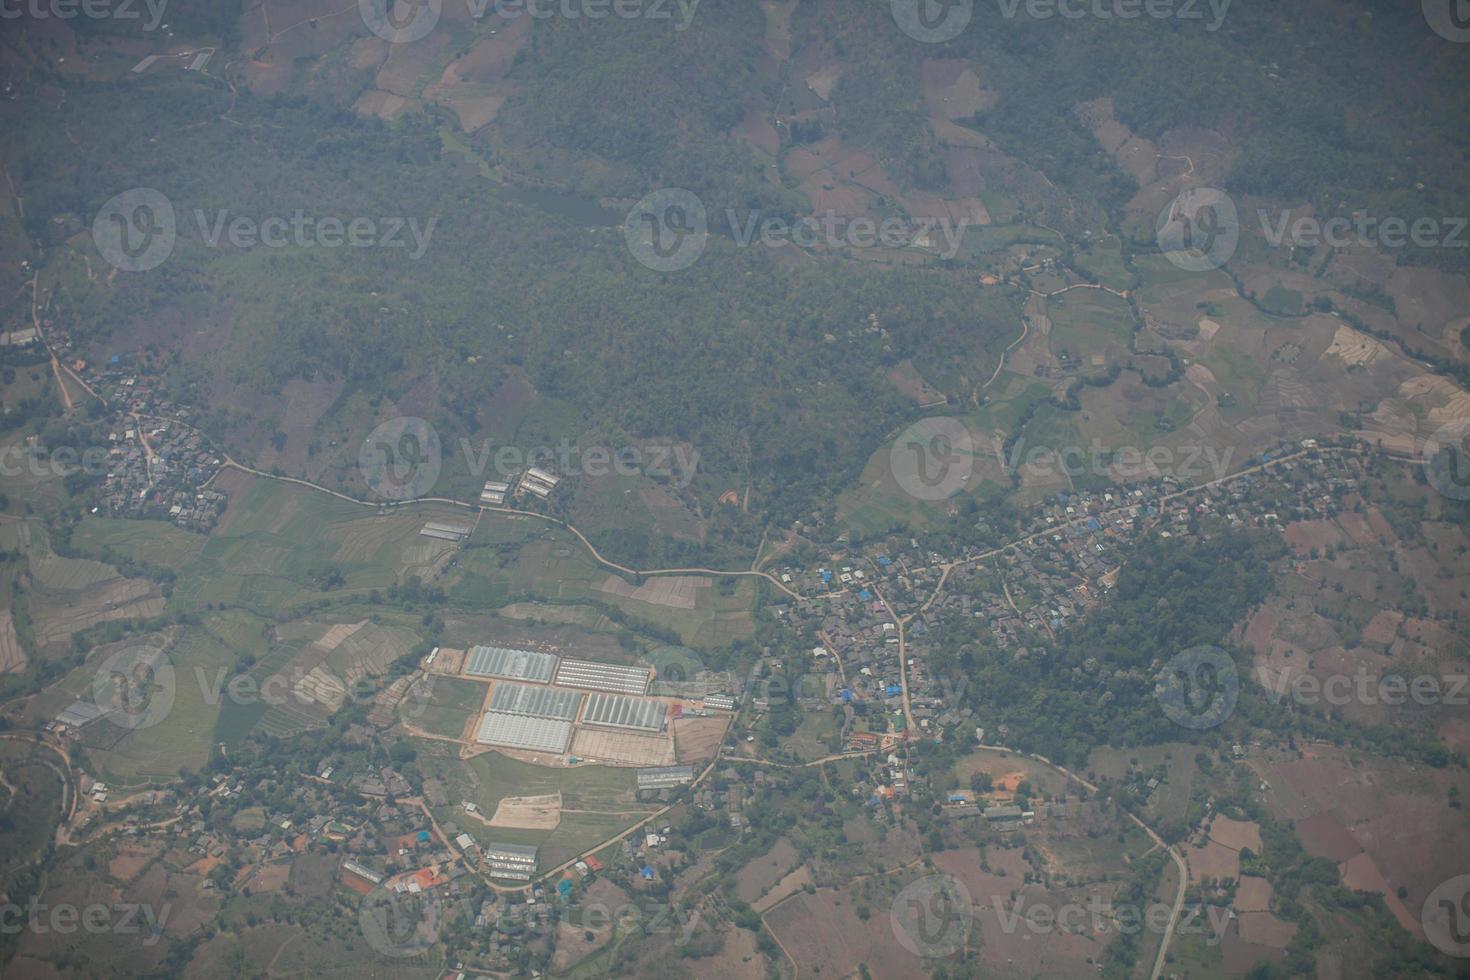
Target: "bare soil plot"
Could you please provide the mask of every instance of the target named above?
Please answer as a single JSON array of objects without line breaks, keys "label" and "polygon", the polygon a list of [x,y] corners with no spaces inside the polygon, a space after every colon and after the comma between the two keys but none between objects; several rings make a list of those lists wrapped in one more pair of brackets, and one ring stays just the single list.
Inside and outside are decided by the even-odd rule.
[{"label": "bare soil plot", "polygon": [[1209,835],[1212,840],[1237,852],[1247,847],[1257,854],[1261,853],[1262,845],[1259,825],[1252,821],[1237,821],[1223,815],[1217,815],[1210,826]]},{"label": "bare soil plot", "polygon": [[1308,820],[1321,814],[1331,814],[1371,858],[1389,885],[1386,895],[1393,895],[1401,885],[1406,889],[1405,907],[1416,910],[1445,876],[1444,855],[1470,853],[1470,830],[1460,813],[1445,804],[1452,786],[1464,797],[1470,790],[1470,778],[1455,768],[1437,769],[1365,753],[1352,754],[1334,747],[1311,744],[1302,756],[1287,752],[1269,752],[1248,762],[1267,785],[1263,800],[1277,819],[1290,819],[1307,828],[1301,837],[1309,852],[1353,860],[1341,833],[1326,819]]},{"label": "bare soil plot", "polygon": [[134,879],[161,854],[163,849],[161,845],[125,845],[119,847],[118,851],[108,863],[107,872],[110,877],[126,882]]},{"label": "bare soil plot", "polygon": [[498,804],[494,814],[488,823],[492,827],[538,830],[553,830],[560,824],[562,800],[560,792],[552,794],[518,797],[505,797]]},{"label": "bare soil plot", "polygon": [[1245,643],[1259,653],[1265,651],[1280,619],[1279,615],[1276,611],[1263,607],[1252,618],[1245,631]]},{"label": "bare soil plot", "polygon": [[874,977],[897,978],[921,978],[929,974],[924,961],[908,952],[896,942],[886,907],[877,909],[865,919],[858,915],[854,895],[848,890],[822,889],[812,895],[800,893],[766,913],[765,920],[780,944],[795,961],[800,975],[855,975],[863,964]]},{"label": "bare soil plot", "polygon": [[601,591],[622,597],[670,608],[693,610],[698,606],[699,589],[705,589],[713,584],[713,580],[703,576],[660,576],[646,579],[642,585],[636,587],[615,575],[610,575],[600,587]]},{"label": "bare soil plot", "polygon": [[783,837],[764,855],[748,862],[737,873],[735,879],[735,891],[737,898],[746,903],[755,902],[789,873],[799,861],[799,854],[789,840]]},{"label": "bare soil plot", "polygon": [[1267,879],[1253,876],[1244,876],[1239,881],[1233,907],[1240,913],[1269,911],[1273,891],[1272,887]]},{"label": "bare soil plot", "polygon": [[701,763],[712,759],[723,741],[731,720],[729,717],[712,717],[708,718],[682,717],[673,721],[672,725],[675,754],[680,763]]},{"label": "bare soil plot", "polygon": [[1241,938],[1245,943],[1279,949],[1284,949],[1298,930],[1296,924],[1283,921],[1270,912],[1246,912],[1239,916],[1239,930]]},{"label": "bare soil plot", "polygon": [[649,735],[579,726],[573,736],[570,752],[578,757],[621,765],[644,767],[672,765],[675,761],[674,740],[666,735]]},{"label": "bare soil plot", "polygon": [[752,904],[752,908],[759,913],[763,913],[786,898],[802,890],[807,885],[814,883],[810,866],[802,865],[789,873],[784,877],[762,897]]},{"label": "bare soil plot", "polygon": [[1338,862],[1342,862],[1362,851],[1361,846],[1342,822],[1334,813],[1324,811],[1297,823],[1295,829],[1306,851],[1314,857],[1322,857]]},{"label": "bare soil plot", "polygon": [[1184,848],[1183,852],[1190,869],[1191,882],[1198,882],[1206,878],[1212,878],[1218,881],[1228,878],[1238,878],[1240,870],[1240,857],[1239,852],[1213,841],[1208,841],[1203,847],[1191,846]]},{"label": "bare soil plot", "polygon": [[920,78],[927,110],[931,116],[947,120],[966,119],[978,112],[993,107],[999,99],[997,93],[984,87],[968,61],[957,59],[928,59],[921,65]]},{"label": "bare soil plot", "polygon": [[26,656],[20,645],[15,629],[11,609],[0,610],[0,673],[19,672],[25,668]]}]

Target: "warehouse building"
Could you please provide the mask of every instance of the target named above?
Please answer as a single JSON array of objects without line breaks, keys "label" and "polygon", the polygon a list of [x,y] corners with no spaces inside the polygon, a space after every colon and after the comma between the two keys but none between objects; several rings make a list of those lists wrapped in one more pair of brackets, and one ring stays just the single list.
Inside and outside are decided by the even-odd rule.
[{"label": "warehouse building", "polygon": [[451,524],[443,522],[427,522],[420,532],[422,536],[457,542],[463,541],[472,531],[471,525]]},{"label": "warehouse building", "polygon": [[536,866],[537,848],[533,846],[499,843],[491,843],[484,850],[484,863],[492,877],[520,881],[530,881],[535,874]]},{"label": "warehouse building", "polygon": [[556,683],[563,686],[630,695],[642,695],[647,693],[650,677],[648,668],[575,660],[562,660],[556,676]]},{"label": "warehouse building", "polygon": [[490,711],[535,717],[561,719],[569,721],[575,720],[584,695],[578,691],[527,685],[504,681],[496,682],[491,698]]},{"label": "warehouse building", "polygon": [[587,705],[582,720],[584,724],[658,732],[664,730],[668,706],[662,701],[598,692],[587,695]]},{"label": "warehouse building", "polygon": [[478,743],[509,748],[558,753],[565,752],[572,734],[572,723],[566,720],[551,718],[539,718],[494,711],[488,711],[484,717],[476,737]]},{"label": "warehouse building", "polygon": [[636,774],[637,786],[639,790],[671,788],[692,783],[694,776],[694,770],[692,765],[673,766],[639,769]]},{"label": "warehouse building", "polygon": [[736,700],[734,696],[726,694],[707,694],[703,699],[703,703],[706,708],[717,710],[733,711],[736,707]]},{"label": "warehouse building", "polygon": [[552,654],[479,645],[472,648],[465,674],[473,676],[493,677],[545,683],[550,681],[556,668],[557,658]]}]

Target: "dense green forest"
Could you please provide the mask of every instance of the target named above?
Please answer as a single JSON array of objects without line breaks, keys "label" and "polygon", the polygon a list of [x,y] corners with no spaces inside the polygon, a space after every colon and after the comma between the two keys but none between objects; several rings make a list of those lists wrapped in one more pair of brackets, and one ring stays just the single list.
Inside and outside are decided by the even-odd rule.
[{"label": "dense green forest", "polygon": [[1281,552],[1280,541],[1234,532],[1190,546],[1157,537],[1142,542],[1125,567],[1108,602],[1060,635],[1056,644],[1020,653],[990,651],[963,634],[970,624],[937,627],[932,633],[935,672],[963,674],[966,680],[965,695],[985,719],[1007,727],[1006,743],[1069,764],[1083,764],[1092,748],[1106,744],[1150,744],[1189,738],[1193,734],[1168,719],[1154,693],[1160,667],[1181,652],[1203,645],[1223,646],[1234,624],[1268,594],[1272,581],[1271,560]]}]

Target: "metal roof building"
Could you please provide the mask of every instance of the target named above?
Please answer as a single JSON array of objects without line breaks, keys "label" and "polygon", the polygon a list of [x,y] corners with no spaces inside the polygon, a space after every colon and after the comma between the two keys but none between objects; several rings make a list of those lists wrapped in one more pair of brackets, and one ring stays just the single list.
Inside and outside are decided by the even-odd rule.
[{"label": "metal roof building", "polygon": [[634,695],[646,695],[650,680],[648,668],[584,661],[563,659],[558,669],[555,681],[560,685],[621,694]]},{"label": "metal roof building", "polygon": [[552,654],[487,646],[473,646],[465,673],[474,676],[486,676],[538,682],[549,682],[556,668],[557,658]]},{"label": "metal roof building", "polygon": [[499,843],[492,842],[483,849],[484,861],[492,877],[523,881],[529,881],[534,875],[536,867],[537,848],[533,846]]},{"label": "metal roof building", "polygon": [[668,706],[660,701],[614,694],[596,692],[587,695],[587,706],[582,719],[584,724],[633,729],[656,732],[664,729]]},{"label": "metal roof building", "polygon": [[694,778],[694,769],[692,765],[679,765],[674,766],[639,769],[636,773],[637,789],[658,789],[684,785],[692,782]]},{"label": "metal roof building", "polygon": [[549,718],[541,718],[491,711],[486,713],[475,738],[479,743],[511,748],[561,753],[567,749],[572,733],[571,721]]},{"label": "metal roof building", "polygon": [[504,681],[496,682],[491,698],[490,711],[535,717],[561,719],[570,721],[575,720],[584,695],[578,691],[547,687],[533,686]]},{"label": "metal roof building", "polygon": [[78,700],[58,715],[55,720],[59,724],[65,725],[73,728],[80,728],[101,717],[106,713],[102,708],[93,702]]}]

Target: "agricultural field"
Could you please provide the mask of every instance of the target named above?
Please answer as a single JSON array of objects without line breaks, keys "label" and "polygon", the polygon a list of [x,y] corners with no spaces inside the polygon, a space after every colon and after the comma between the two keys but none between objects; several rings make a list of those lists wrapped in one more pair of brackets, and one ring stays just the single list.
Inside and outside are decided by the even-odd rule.
[{"label": "agricultural field", "polygon": [[[585,852],[655,811],[658,806],[637,802],[634,792],[635,780],[632,770],[588,765],[569,768],[549,768],[515,760],[496,752],[485,752],[463,760],[449,746],[422,740],[418,741],[418,767],[444,784],[450,803],[434,812],[437,820],[457,823],[483,845],[494,841],[539,846],[538,867],[544,872]],[[560,800],[559,821],[550,830],[491,827],[489,822],[507,798],[558,796]],[[460,804],[473,801],[484,816],[484,824],[467,814]]]}]

